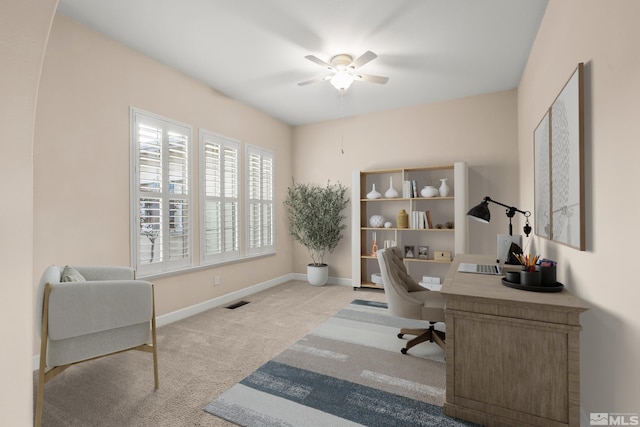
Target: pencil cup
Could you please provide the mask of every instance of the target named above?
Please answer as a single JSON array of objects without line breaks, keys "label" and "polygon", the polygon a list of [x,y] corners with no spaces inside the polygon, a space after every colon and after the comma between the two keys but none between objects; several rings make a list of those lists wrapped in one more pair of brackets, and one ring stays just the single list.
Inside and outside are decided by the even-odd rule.
[{"label": "pencil cup", "polygon": [[542,286],[551,286],[556,284],[556,265],[552,266],[536,266],[536,270],[541,272],[541,282]]},{"label": "pencil cup", "polygon": [[520,273],[520,284],[527,286],[541,286],[541,271],[532,271],[522,270]]},{"label": "pencil cup", "polygon": [[520,284],[520,272],[516,271],[508,271],[510,272],[506,272],[506,280],[509,282],[518,284],[519,282]]}]

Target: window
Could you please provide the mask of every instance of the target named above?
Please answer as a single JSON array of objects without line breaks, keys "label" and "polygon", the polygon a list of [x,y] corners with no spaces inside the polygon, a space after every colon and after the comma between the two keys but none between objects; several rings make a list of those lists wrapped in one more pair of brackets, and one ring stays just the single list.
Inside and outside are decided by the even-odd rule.
[{"label": "window", "polygon": [[247,208],[246,223],[247,256],[274,252],[274,211],[273,196],[274,184],[273,180],[274,166],[274,157],[272,152],[252,146],[246,146],[246,154]]},{"label": "window", "polygon": [[200,130],[200,242],[201,264],[208,264],[240,257],[239,236],[239,142]]},{"label": "window", "polygon": [[191,158],[190,153],[191,127],[171,120],[135,109],[131,109],[132,184],[132,221],[131,242],[132,264],[141,275],[170,271],[192,266],[192,248],[193,236],[192,221]]}]

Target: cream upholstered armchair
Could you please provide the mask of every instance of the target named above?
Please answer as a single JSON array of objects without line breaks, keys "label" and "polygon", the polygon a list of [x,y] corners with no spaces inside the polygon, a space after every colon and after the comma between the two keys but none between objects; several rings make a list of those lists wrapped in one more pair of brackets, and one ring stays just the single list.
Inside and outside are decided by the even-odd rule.
[{"label": "cream upholstered armchair", "polygon": [[44,384],[74,364],[133,349],[151,352],[153,357],[155,388],[159,388],[155,320],[154,292],[152,283],[136,279],[133,268],[106,266],[64,267],[50,266],[45,271],[40,281],[37,295],[36,320],[41,339],[41,346],[35,420],[36,427],[41,424]]},{"label": "cream upholstered armchair", "polygon": [[444,349],[445,345],[445,333],[435,329],[435,323],[444,321],[444,298],[439,292],[431,291],[420,286],[407,272],[402,259],[402,250],[396,246],[377,251],[377,255],[386,295],[389,312],[394,316],[412,319],[425,320],[430,322],[430,327],[421,329],[402,328],[397,338],[403,338],[405,334],[417,336],[407,342],[405,347],[400,350],[404,355],[413,346],[426,341],[434,342]]}]

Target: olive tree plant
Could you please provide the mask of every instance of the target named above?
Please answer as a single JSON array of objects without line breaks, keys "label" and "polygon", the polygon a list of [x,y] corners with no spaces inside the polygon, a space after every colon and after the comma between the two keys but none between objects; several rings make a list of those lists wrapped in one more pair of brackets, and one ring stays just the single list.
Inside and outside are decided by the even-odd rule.
[{"label": "olive tree plant", "polygon": [[321,186],[313,184],[301,184],[294,181],[288,189],[286,199],[284,203],[287,208],[289,223],[289,233],[297,241],[307,248],[315,266],[325,265],[324,258],[336,248],[343,235],[343,231],[346,227],[344,221],[346,217],[343,213],[349,200],[346,196],[347,188],[340,183]]}]

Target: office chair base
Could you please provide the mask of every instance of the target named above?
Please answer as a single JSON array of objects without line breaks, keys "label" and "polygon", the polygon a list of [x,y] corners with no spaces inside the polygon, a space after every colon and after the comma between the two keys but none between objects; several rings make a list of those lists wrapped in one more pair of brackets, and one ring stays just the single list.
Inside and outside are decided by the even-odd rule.
[{"label": "office chair base", "polygon": [[443,349],[445,349],[446,338],[446,334],[443,332],[435,330],[434,326],[435,322],[431,322],[429,329],[418,329],[402,328],[398,336],[401,340],[406,335],[415,335],[415,337],[407,342],[404,348],[400,349],[402,354],[407,354],[408,350],[416,345],[427,341],[434,342]]}]

